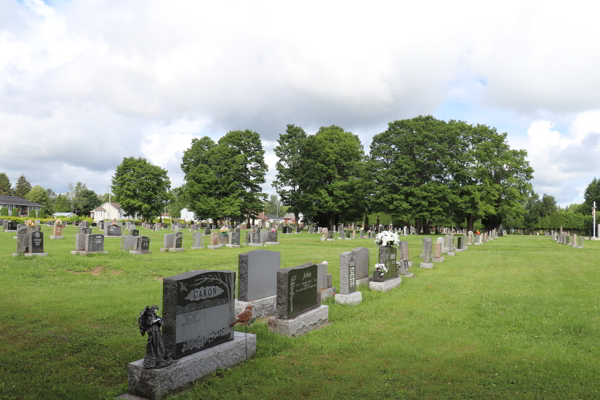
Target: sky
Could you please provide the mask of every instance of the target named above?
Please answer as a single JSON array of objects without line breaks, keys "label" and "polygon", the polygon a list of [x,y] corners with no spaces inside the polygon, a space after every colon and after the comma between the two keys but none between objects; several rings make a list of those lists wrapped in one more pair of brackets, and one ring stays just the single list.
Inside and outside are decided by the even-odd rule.
[{"label": "sky", "polygon": [[529,151],[527,159],[535,170],[533,184],[536,193],[553,195],[561,206],[582,202],[585,188],[600,172],[600,3],[592,1],[553,2],[549,1],[369,1],[194,1],[0,0],[0,172],[5,172],[14,185],[22,173],[30,183],[62,193],[70,183],[82,182],[98,193],[108,193],[116,166],[126,157],[143,157],[168,170],[173,188],[182,185],[181,157],[194,137],[209,136],[216,141],[228,131],[250,129],[260,133],[269,170],[264,192],[274,194],[276,140],[289,123],[301,126],[311,135],[321,127],[335,124],[359,136],[367,153],[373,136],[385,130],[389,122],[424,115],[488,125],[508,134],[510,147]]}]

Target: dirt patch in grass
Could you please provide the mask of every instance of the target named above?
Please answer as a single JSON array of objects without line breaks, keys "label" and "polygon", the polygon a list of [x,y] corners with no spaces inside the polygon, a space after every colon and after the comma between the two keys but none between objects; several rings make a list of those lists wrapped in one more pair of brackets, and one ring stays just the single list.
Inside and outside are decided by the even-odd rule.
[{"label": "dirt patch in grass", "polygon": [[97,266],[91,270],[83,271],[69,271],[70,273],[79,274],[86,274],[88,273],[92,275],[93,276],[99,276],[103,269],[103,267],[99,266]]},{"label": "dirt patch in grass", "polygon": [[163,278],[154,278],[154,280],[155,280],[162,283],[163,282]]}]

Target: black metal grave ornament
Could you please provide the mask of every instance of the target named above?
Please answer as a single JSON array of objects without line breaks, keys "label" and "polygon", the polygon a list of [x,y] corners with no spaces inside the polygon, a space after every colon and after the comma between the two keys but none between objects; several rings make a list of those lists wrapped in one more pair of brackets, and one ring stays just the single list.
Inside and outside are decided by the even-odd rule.
[{"label": "black metal grave ornament", "polygon": [[164,322],[162,318],[155,315],[158,308],[155,304],[142,310],[138,321],[141,335],[148,333],[148,339],[144,361],[144,367],[147,369],[158,369],[166,367],[173,363],[171,352],[166,351],[164,345],[160,329]]}]

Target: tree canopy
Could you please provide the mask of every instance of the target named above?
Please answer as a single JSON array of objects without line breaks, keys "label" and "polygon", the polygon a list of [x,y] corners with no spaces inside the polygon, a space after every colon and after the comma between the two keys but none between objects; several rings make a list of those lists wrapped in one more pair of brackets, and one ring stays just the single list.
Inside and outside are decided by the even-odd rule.
[{"label": "tree canopy", "polygon": [[12,191],[10,180],[6,174],[4,173],[0,173],[0,196],[9,196],[13,194],[13,189]]},{"label": "tree canopy", "polygon": [[29,183],[24,175],[21,175],[18,179],[15,189],[14,194],[19,197],[24,198],[31,190],[31,184]]},{"label": "tree canopy", "polygon": [[124,159],[122,163],[116,168],[116,172],[112,179],[112,191],[117,197],[120,205],[127,215],[133,216],[137,214],[141,215],[145,220],[150,220],[161,213],[167,204],[170,198],[168,191],[171,184],[166,170],[152,164],[143,158],[139,158],[129,157]]}]

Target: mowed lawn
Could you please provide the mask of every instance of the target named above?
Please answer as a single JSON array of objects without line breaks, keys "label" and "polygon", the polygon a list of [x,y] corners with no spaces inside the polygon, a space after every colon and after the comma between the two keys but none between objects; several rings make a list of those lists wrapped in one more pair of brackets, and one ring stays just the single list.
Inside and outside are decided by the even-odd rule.
[{"label": "mowed lawn", "polygon": [[[376,293],[362,287],[363,303],[355,307],[339,306],[328,300],[330,325],[294,340],[269,334],[265,321],[258,321],[247,330],[258,335],[257,355],[240,366],[212,374],[176,398],[181,399],[564,399],[600,399],[600,242],[585,241],[585,249],[573,249],[543,236],[507,236],[450,257],[431,270],[418,269],[421,236],[408,237],[414,276],[392,292]],[[138,313],[147,305],[162,305],[162,278],[197,269],[237,269],[237,255],[256,248],[191,250],[191,232],[184,231],[185,253],[159,253],[164,232],[140,231],[152,238],[152,255],[134,256],[119,252],[120,239],[106,239],[107,255],[71,256],[76,228],[66,228],[65,240],[50,240],[51,230],[43,226],[49,256],[37,258],[11,257],[16,244],[12,233],[0,233],[0,399],[111,399],[127,391],[127,364],[144,356],[146,337],[141,337],[137,324]],[[370,239],[321,242],[318,235],[279,235],[280,245],[268,248],[281,252],[282,268],[327,260],[335,287],[339,287],[339,253],[361,246],[369,247],[371,271],[377,259],[377,248]]]}]

